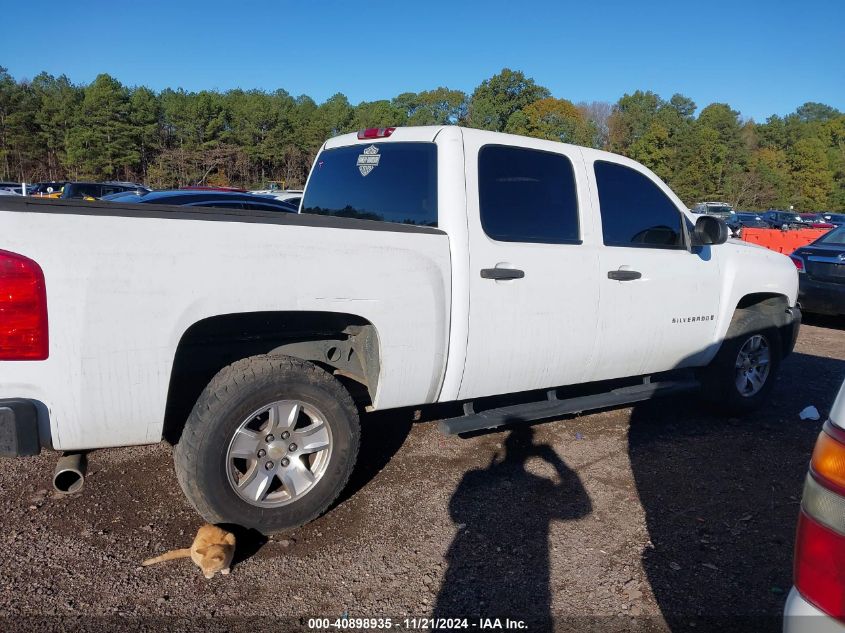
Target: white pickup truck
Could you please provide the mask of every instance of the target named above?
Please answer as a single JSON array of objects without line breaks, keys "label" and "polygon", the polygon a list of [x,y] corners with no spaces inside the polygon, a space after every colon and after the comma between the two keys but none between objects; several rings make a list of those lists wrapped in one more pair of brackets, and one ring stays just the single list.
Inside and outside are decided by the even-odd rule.
[{"label": "white pickup truck", "polygon": [[[609,153],[553,142],[449,126],[366,130],[329,139],[316,158],[298,214],[97,202],[3,198],[0,204],[0,450],[5,455],[31,455],[46,447],[72,454],[98,448],[171,441],[179,480],[190,502],[207,521],[237,523],[271,533],[302,524],[326,510],[344,487],[359,452],[359,411],[462,401],[465,415],[440,422],[445,432],[463,432],[637,401],[697,382],[723,407],[739,412],[757,406],[770,391],[780,360],[792,350],[799,325],[797,270],[785,256],[728,239],[720,219],[693,215],[661,180],[637,162]],[[491,409],[485,397],[518,393],[520,403]],[[560,399],[559,386],[587,384],[589,395]]]}]

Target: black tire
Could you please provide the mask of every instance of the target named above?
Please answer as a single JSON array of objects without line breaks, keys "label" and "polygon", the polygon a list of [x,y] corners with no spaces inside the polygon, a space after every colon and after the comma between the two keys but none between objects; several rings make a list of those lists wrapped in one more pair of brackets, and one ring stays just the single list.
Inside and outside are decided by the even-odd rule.
[{"label": "black tire", "polygon": [[[727,335],[714,359],[701,373],[704,398],[720,412],[732,415],[740,415],[748,413],[756,409],[766,402],[774,385],[782,357],[782,344],[779,332],[763,315],[757,312],[738,312],[732,322]],[[762,336],[769,350],[769,371],[761,388],[751,395],[743,395],[737,384],[737,361],[740,351],[754,336]]]},{"label": "black tire", "polygon": [[[263,355],[240,360],[222,369],[212,380],[199,397],[186,423],[180,439],[174,450],[174,459],[178,480],[189,502],[205,520],[211,523],[231,523],[255,529],[267,535],[292,529],[313,520],[327,510],[345,487],[357,459],[360,436],[360,425],[357,410],[348,392],[332,375],[312,364],[292,357]],[[319,409],[331,432],[332,450],[323,474],[302,497],[282,506],[270,508],[250,504],[235,492],[227,474],[231,468],[226,454],[237,429],[251,413],[270,403],[293,398]]]}]

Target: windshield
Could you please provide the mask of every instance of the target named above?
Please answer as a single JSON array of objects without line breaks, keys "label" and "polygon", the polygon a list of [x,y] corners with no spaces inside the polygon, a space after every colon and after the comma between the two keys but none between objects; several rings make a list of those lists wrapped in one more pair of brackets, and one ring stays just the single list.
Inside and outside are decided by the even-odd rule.
[{"label": "windshield", "polygon": [[836,245],[841,246],[845,245],[845,224],[835,229],[833,229],[817,240],[816,244]]},{"label": "windshield", "polygon": [[730,206],[709,206],[706,208],[706,212],[711,214],[728,215],[734,212]]}]

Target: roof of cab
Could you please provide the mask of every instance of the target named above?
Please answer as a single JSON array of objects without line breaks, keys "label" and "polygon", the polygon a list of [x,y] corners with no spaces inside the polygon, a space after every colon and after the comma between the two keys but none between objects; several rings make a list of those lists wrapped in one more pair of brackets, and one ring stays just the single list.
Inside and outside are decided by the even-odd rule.
[{"label": "roof of cab", "polygon": [[[485,142],[519,145],[553,151],[554,147],[564,147],[575,150],[579,150],[588,162],[605,160],[652,173],[647,167],[625,156],[597,149],[538,138],[493,131],[462,127],[453,125],[440,125],[436,126],[424,126],[394,127],[388,136],[375,138],[358,138],[358,131],[333,137],[324,143],[323,150],[353,145],[398,142],[433,142],[442,131],[457,131],[466,138],[481,137]],[[685,208],[678,198],[678,204]]]}]

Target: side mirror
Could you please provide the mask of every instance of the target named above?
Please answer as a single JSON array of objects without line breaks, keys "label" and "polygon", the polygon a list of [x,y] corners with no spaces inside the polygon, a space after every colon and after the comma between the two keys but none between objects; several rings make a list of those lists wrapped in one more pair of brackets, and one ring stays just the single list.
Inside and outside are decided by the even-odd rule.
[{"label": "side mirror", "polygon": [[721,219],[713,216],[703,215],[697,219],[692,236],[693,245],[716,245],[725,243],[729,236],[729,231],[725,222]]}]

